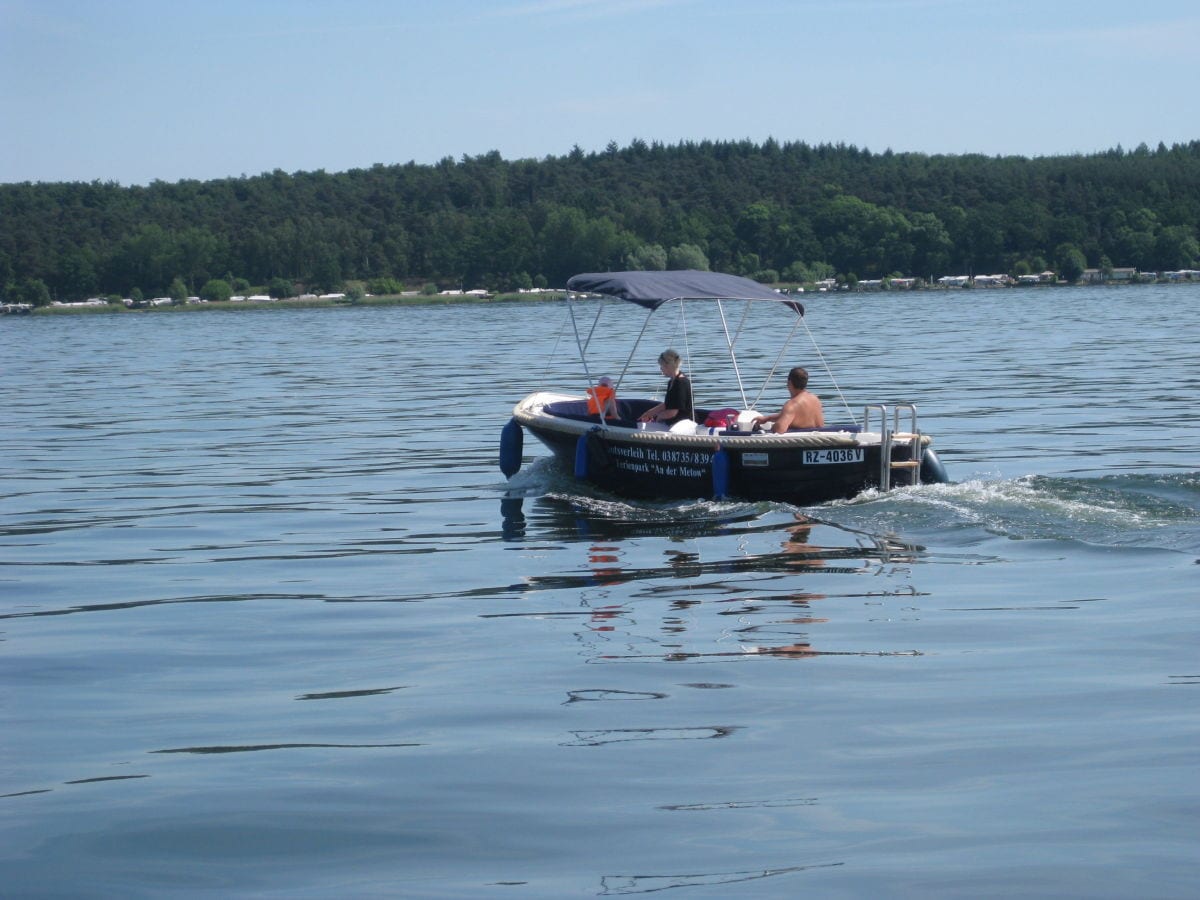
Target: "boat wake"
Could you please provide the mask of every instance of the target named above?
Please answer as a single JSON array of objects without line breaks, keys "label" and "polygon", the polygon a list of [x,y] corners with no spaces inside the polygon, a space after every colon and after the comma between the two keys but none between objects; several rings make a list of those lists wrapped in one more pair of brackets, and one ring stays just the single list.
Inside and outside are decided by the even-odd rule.
[{"label": "boat wake", "polygon": [[778,504],[759,501],[718,501],[701,499],[656,501],[624,499],[570,476],[550,457],[542,457],[514,476],[505,486],[505,496],[511,498],[542,497],[568,505],[579,514],[587,518],[619,525],[657,527],[700,526],[753,520]]},{"label": "boat wake", "polygon": [[[992,539],[1071,541],[1093,546],[1163,550],[1188,553],[1200,552],[1200,473],[1196,472],[1127,474],[1093,477],[1024,476],[1012,479],[982,479],[883,491],[869,490],[853,498],[801,509],[802,513],[828,524],[858,532],[882,536],[904,535],[923,544],[970,546]],[[577,481],[546,457],[516,475],[508,485],[508,496],[547,498],[569,507],[593,527],[627,534],[669,532],[680,534],[733,528],[741,532],[778,530],[780,521],[770,512],[796,509],[786,503],[695,500],[666,502],[628,501]]]},{"label": "boat wake", "polygon": [[822,507],[829,517],[846,523],[905,532],[930,529],[952,534],[969,543],[988,535],[1020,540],[1062,540],[1100,546],[1195,552],[1200,546],[1200,474],[1190,473],[1117,475],[1094,478],[1031,476],[1002,480],[979,480],[899,489],[889,494],[870,491],[856,498]]},{"label": "boat wake", "polygon": [[[1031,475],[869,492],[848,500],[805,508],[778,502],[758,503],[690,500],[656,503],[625,500],[577,482],[551,464],[534,463],[502,503],[505,539],[537,549],[536,562],[515,581],[488,589],[485,619],[551,619],[568,624],[589,662],[600,665],[691,662],[755,664],[767,659],[808,660],[835,655],[896,657],[929,652],[909,628],[937,604],[926,600],[940,583],[986,585],[968,605],[1012,609],[1008,583],[1021,580],[1031,564],[1059,567],[1063,560],[1102,564],[1118,572],[1127,562],[1138,571],[1181,570],[1185,581],[1200,550],[1200,478],[1193,472],[1142,473],[1089,477]],[[953,567],[1002,566],[991,579],[956,578]],[[1081,600],[1072,593],[1074,574],[1062,579],[1062,600],[1036,608],[1059,609]]]}]

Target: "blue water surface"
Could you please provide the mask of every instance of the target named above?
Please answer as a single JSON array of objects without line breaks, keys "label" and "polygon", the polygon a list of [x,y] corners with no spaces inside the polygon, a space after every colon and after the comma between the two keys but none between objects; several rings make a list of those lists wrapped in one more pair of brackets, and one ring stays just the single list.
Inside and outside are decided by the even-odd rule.
[{"label": "blue water surface", "polygon": [[[498,436],[520,396],[538,387],[582,390],[572,335],[556,302],[7,318],[0,333],[0,894],[27,897],[589,897],[672,891],[673,896],[1193,897],[1200,893],[1195,834],[1200,821],[1200,593],[1199,369],[1193,328],[1200,287],[1172,286],[820,295],[805,301],[819,356],[801,332],[785,363],[807,365],[831,420],[859,416],[864,403],[913,401],[954,481],[809,508],[741,502],[632,503],[579,485],[527,434],[523,469],[508,483],[497,470]],[[662,390],[655,358],[664,345],[691,351],[698,403],[740,404],[734,388],[701,354],[725,332],[718,319],[658,314],[621,385],[623,395]],[[596,370],[619,375],[642,321],[607,307],[591,329]],[[764,374],[792,323],[750,320],[740,326],[746,373]],[[773,410],[785,396],[779,373],[758,404]]]}]

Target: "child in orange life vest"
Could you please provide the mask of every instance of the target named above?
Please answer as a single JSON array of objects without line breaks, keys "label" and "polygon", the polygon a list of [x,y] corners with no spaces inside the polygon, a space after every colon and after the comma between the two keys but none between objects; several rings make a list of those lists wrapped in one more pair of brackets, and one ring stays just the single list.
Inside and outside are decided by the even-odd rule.
[{"label": "child in orange life vest", "polygon": [[615,390],[611,378],[607,376],[602,376],[595,387],[587,389],[588,414],[599,414],[603,411],[602,418],[618,418],[618,414],[615,397]]}]

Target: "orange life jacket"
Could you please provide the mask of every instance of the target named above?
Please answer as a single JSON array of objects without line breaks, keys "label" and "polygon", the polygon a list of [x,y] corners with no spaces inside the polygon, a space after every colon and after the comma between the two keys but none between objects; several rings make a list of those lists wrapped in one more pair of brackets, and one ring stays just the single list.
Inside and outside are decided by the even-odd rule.
[{"label": "orange life jacket", "polygon": [[587,390],[588,404],[588,412],[591,414],[599,414],[603,408],[607,405],[608,401],[614,397],[615,391],[613,387],[602,385],[597,385]]}]

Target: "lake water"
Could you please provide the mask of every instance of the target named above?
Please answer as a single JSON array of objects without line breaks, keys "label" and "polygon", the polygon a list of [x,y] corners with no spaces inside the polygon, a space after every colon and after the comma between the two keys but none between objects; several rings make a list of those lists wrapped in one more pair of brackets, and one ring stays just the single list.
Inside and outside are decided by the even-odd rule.
[{"label": "lake water", "polygon": [[[954,482],[812,508],[732,502],[630,503],[577,486],[528,435],[524,468],[507,485],[497,469],[498,436],[516,401],[543,379],[570,388],[572,346],[557,303],[10,318],[0,324],[0,895],[18,897],[588,897],[663,892],[682,897],[1194,897],[1200,894],[1200,364],[1200,285],[813,297],[807,320],[850,406],[912,399]],[[621,391],[662,390],[654,356],[674,335],[651,333]],[[595,347],[608,367],[630,352],[616,308],[597,330]],[[830,379],[804,341],[785,362],[807,364],[832,420],[841,412]],[[688,338],[699,343],[718,326],[696,318]],[[778,380],[759,405],[773,410],[786,394]],[[698,403],[714,387],[697,369]]]}]

